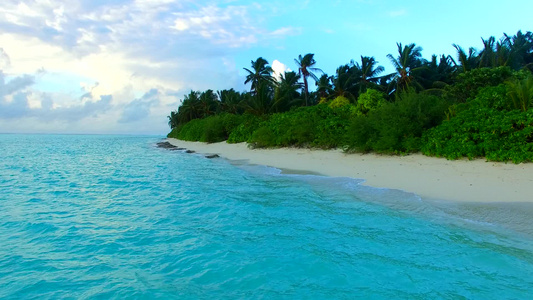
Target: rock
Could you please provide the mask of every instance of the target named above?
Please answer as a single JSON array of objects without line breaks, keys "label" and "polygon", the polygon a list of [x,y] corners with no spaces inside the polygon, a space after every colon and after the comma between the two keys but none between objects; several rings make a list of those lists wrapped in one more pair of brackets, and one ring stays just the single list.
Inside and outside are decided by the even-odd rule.
[{"label": "rock", "polygon": [[209,159],[217,158],[220,156],[217,154],[213,154],[211,155],[206,155],[205,157]]},{"label": "rock", "polygon": [[178,147],[173,145],[167,141],[164,142],[159,142],[155,145],[157,145],[157,147],[167,149],[175,149]]},{"label": "rock", "polygon": [[191,150],[187,150],[184,152],[191,154],[191,153],[195,153],[195,151]]}]

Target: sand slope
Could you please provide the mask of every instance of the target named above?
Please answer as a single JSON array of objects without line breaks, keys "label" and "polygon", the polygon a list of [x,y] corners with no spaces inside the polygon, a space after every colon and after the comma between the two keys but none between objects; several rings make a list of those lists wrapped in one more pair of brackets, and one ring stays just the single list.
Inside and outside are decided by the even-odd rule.
[{"label": "sand slope", "polygon": [[533,202],[533,164],[494,163],[483,160],[465,160],[451,161],[441,158],[428,157],[418,154],[403,156],[389,156],[370,154],[345,154],[339,150],[315,150],[291,148],[271,149],[249,149],[245,143],[235,144],[228,144],[224,142],[211,144],[168,139],[168,141],[174,145],[206,154],[217,154],[230,160],[245,160],[249,163],[304,172],[311,172],[334,177],[347,177],[358,178],[366,180],[364,184],[375,187],[391,188],[412,192],[424,198],[460,201],[483,202]]}]

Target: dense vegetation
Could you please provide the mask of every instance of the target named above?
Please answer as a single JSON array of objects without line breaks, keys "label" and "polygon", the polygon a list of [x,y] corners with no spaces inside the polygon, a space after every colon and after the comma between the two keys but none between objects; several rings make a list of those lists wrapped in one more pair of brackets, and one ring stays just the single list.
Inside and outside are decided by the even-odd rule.
[{"label": "dense vegetation", "polygon": [[[499,41],[492,37],[483,41],[484,48],[479,51],[471,47],[467,52],[457,45],[453,45],[457,51],[457,59],[443,55],[433,55],[431,60],[422,59],[422,49],[414,44],[405,45],[397,44],[397,54],[387,56],[395,67],[395,73],[383,75],[384,70],[373,57],[361,56],[360,61],[340,66],[334,75],[329,76],[317,68],[313,53],[294,59],[299,71],[282,73],[280,78],[275,78],[267,60],[261,57],[251,63],[251,69],[244,68],[248,74],[245,83],[250,83],[251,91],[242,93],[234,90],[191,92],[185,96],[179,109],[168,116],[171,132],[168,136],[190,141],[217,142],[226,140],[230,143],[247,142],[254,147],[283,147],[287,146],[329,148],[341,148],[347,151],[389,153],[398,154],[416,152],[453,159],[484,157],[488,160],[522,162],[533,161],[533,32],[519,32],[513,36],[504,35]],[[316,90],[310,91],[309,78],[314,79]]]}]

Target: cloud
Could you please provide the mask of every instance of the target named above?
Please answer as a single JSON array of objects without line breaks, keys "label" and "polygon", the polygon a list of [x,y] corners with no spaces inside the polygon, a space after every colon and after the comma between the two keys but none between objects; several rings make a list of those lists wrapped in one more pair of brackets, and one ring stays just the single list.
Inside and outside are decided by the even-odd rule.
[{"label": "cloud", "polygon": [[140,98],[132,101],[126,105],[121,116],[119,120],[120,123],[126,123],[139,121],[144,119],[148,117],[150,113],[150,108],[155,105],[159,103],[158,97],[159,93],[157,89],[153,89],[146,93]]},{"label": "cloud", "polygon": [[13,78],[13,79],[6,83],[5,80],[5,75],[1,69],[0,71],[0,97],[8,96],[16,92],[24,89],[29,86],[33,85],[35,83],[35,79],[33,76],[25,74],[21,76]]},{"label": "cloud", "polygon": [[285,73],[287,71],[291,71],[286,65],[277,60],[274,60],[271,66],[273,70],[273,76],[276,80],[280,81],[281,77],[281,75]]},{"label": "cloud", "polygon": [[0,70],[8,69],[11,65],[11,62],[9,57],[2,47],[1,49],[0,47]]},{"label": "cloud", "polygon": [[[4,72],[1,79],[3,94],[0,99],[2,126],[9,120],[8,128],[28,129],[29,124],[42,128],[86,131],[89,120],[98,126],[89,125],[90,129],[115,131],[137,129],[132,124],[145,121],[146,127],[162,129],[159,124],[166,126],[166,114],[177,106],[180,96],[191,90],[245,88],[239,71],[243,68],[236,66],[234,55],[238,51],[261,45],[270,46],[291,35],[299,34],[301,29],[288,26],[268,30],[263,15],[269,13],[268,9],[256,3],[243,5],[236,1],[212,2],[205,3],[186,0],[113,0],[105,1],[83,0],[65,2],[61,0],[31,1],[3,0],[0,11],[0,69]],[[153,125],[147,122],[162,122]]]},{"label": "cloud", "polygon": [[85,118],[107,111],[111,106],[112,96],[108,95],[100,96],[97,100],[89,93],[82,96],[78,102],[70,102],[66,104],[60,105],[52,99],[52,96],[59,97],[60,95],[53,95],[33,90],[29,88],[35,83],[35,77],[25,74],[25,75],[13,78],[6,83],[6,76],[0,71],[0,118],[9,119],[25,117],[29,117],[43,121],[58,120],[73,122]]},{"label": "cloud", "polygon": [[302,30],[302,28],[290,27],[283,27],[281,28],[280,28],[271,32],[270,34],[273,36],[290,36],[297,35],[301,34]]}]

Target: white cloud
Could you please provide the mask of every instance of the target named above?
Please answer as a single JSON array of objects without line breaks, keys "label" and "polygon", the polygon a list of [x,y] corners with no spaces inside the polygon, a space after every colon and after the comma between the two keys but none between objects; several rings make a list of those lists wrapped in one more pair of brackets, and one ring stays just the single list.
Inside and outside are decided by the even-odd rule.
[{"label": "white cloud", "polygon": [[271,66],[273,70],[273,76],[276,80],[280,81],[281,77],[284,73],[288,71],[293,71],[290,69],[284,64],[277,60],[274,60]]},{"label": "white cloud", "polygon": [[287,36],[296,35],[300,34],[302,30],[301,28],[289,27],[283,27],[281,28],[280,28],[271,32],[270,34],[273,36]]},{"label": "white cloud", "polygon": [[[26,78],[32,78],[32,83],[0,99],[4,115],[0,119],[1,128],[10,128],[14,131],[25,131],[31,123],[35,128],[55,130],[63,127],[67,131],[107,130],[112,132],[142,129],[167,131],[166,115],[177,106],[179,96],[191,90],[244,88],[233,54],[240,48],[248,48],[264,42],[270,44],[289,35],[298,34],[298,28],[284,27],[271,31],[263,29],[262,21],[256,17],[264,9],[260,4],[236,5],[230,0],[218,6],[212,2],[208,5],[187,0],[128,0],[102,1],[82,0],[66,2],[59,0],[38,0],[30,1],[4,0],[0,8],[0,58],[0,70],[4,71],[3,79],[7,85]],[[154,90],[159,92],[149,100],[142,97]],[[88,126],[89,119],[98,126]],[[10,123],[6,126],[8,111]],[[15,117],[25,119],[18,121]]]}]

